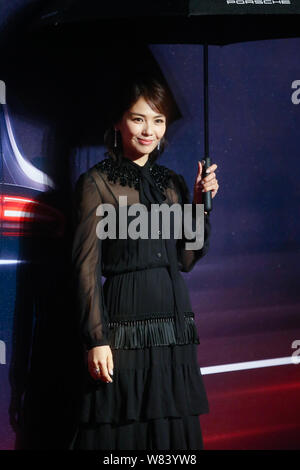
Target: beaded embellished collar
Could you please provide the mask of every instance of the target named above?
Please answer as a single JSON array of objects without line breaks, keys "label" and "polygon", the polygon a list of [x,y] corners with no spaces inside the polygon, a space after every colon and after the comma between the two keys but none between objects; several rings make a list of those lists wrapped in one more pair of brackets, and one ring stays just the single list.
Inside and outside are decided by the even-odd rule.
[{"label": "beaded embellished collar", "polygon": [[[141,177],[139,170],[138,165],[129,160],[125,157],[123,157],[120,165],[110,157],[108,157],[94,165],[98,171],[106,173],[108,180],[116,183],[118,179],[122,186],[134,187],[135,189],[139,190]],[[146,165],[149,165],[149,171],[159,189],[162,190],[168,187],[171,176],[170,170],[165,166],[156,164],[155,162],[151,164],[147,161]]]}]

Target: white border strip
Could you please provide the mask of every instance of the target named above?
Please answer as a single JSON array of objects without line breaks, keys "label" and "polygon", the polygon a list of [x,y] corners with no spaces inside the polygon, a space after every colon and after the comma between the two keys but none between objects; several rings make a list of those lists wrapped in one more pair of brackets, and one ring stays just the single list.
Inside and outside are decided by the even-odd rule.
[{"label": "white border strip", "polygon": [[211,366],[200,368],[201,374],[205,375],[226,372],[236,371],[240,370],[255,369],[265,367],[277,366],[291,364],[295,365],[300,364],[300,356],[295,355],[293,356],[284,357],[280,358],[268,359],[253,361],[235,363],[213,366]]}]

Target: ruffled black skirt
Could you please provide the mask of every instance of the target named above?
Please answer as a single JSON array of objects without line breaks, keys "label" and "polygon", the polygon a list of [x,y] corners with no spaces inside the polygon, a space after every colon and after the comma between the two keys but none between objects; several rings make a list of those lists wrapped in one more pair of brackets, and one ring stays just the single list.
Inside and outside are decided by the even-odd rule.
[{"label": "ruffled black skirt", "polygon": [[83,425],[77,433],[73,444],[69,449],[90,450],[203,450],[203,444],[201,430],[198,416],[187,416],[180,418],[163,418],[147,421],[148,422],[139,421],[128,424],[119,425],[107,424],[101,424],[93,426]]},{"label": "ruffled black skirt", "polygon": [[203,450],[203,442],[199,419],[199,415],[210,412],[203,380],[197,359],[197,344],[174,344],[166,346],[153,346],[140,349],[113,349],[114,372],[112,384],[92,379],[86,366],[85,372],[82,402],[79,423],[70,445],[69,449],[104,450]]}]

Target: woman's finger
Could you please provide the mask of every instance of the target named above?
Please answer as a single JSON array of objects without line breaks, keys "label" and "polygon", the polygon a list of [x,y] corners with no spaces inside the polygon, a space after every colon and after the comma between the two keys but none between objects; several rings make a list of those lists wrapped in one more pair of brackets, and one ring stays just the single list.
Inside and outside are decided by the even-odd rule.
[{"label": "woman's finger", "polygon": [[109,354],[107,361],[108,371],[111,376],[113,375],[113,369],[114,367],[112,354]]},{"label": "woman's finger", "polygon": [[101,380],[105,381],[106,382],[113,382],[113,381],[110,376],[108,372],[107,361],[106,359],[102,359],[102,360],[98,362],[100,362],[101,374]]},{"label": "woman's finger", "polygon": [[207,184],[203,185],[202,193],[203,192],[212,191],[213,198],[215,196],[219,188],[219,185],[217,184]]},{"label": "woman's finger", "polygon": [[218,189],[218,185],[217,182],[214,181],[214,182],[205,183],[202,185],[204,190],[207,191],[215,189]]},{"label": "woman's finger", "polygon": [[210,181],[209,182],[203,181],[201,183],[202,189],[204,189],[208,190],[213,189],[213,188],[218,186],[218,183],[216,179]]},{"label": "woman's finger", "polygon": [[208,175],[204,176],[204,166],[202,163],[202,180],[209,178],[211,179],[211,178],[215,177],[215,173],[213,173],[217,168],[217,164],[214,164],[207,168],[206,172],[207,174]]},{"label": "woman's finger", "polygon": [[202,186],[203,185],[212,184],[218,184],[218,182],[217,178],[212,178],[209,180],[208,181],[205,177],[204,180],[201,181]]},{"label": "woman's finger", "polygon": [[202,169],[200,161],[198,161],[198,169],[195,181],[195,185],[199,185],[201,181],[201,177]]},{"label": "woman's finger", "polygon": [[208,170],[210,174],[211,173],[216,170],[218,166],[217,164],[214,164],[210,166],[207,168],[207,172]]},{"label": "woman's finger", "polygon": [[217,178],[216,177],[216,176],[214,172],[206,176],[201,180],[205,182],[211,181]]},{"label": "woman's finger", "polygon": [[88,367],[90,374],[95,380],[99,380],[101,375],[101,369],[97,363],[96,363],[90,362],[92,363],[89,363]]}]

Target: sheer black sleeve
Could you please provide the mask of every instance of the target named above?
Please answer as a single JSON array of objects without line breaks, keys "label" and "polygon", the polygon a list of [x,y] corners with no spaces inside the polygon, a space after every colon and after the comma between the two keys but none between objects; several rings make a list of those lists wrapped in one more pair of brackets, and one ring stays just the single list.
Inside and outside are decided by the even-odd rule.
[{"label": "sheer black sleeve", "polygon": [[97,223],[101,220],[101,217],[96,215],[96,209],[98,205],[102,203],[100,191],[92,175],[88,171],[80,176],[76,183],[74,195],[75,208],[74,212],[75,218],[75,226],[72,249],[72,263],[75,289],[76,301],[78,309],[78,324],[80,331],[80,336],[87,350],[96,346],[109,345],[107,337],[108,315],[104,300],[102,282],[101,284],[102,270],[102,240],[97,237],[96,230]]},{"label": "sheer black sleeve", "polygon": [[[204,214],[204,244],[202,248],[197,250],[189,250],[185,249],[185,243],[191,243],[196,240],[190,240],[185,237],[183,230],[182,238],[177,240],[177,254],[179,266],[180,271],[184,272],[188,272],[192,270],[197,261],[204,257],[208,251],[209,247],[210,238],[211,230],[211,226],[209,218],[209,211],[208,214]],[[196,224],[196,205],[190,199],[190,193],[183,176],[179,174],[177,176],[177,185],[180,194],[181,204],[192,204],[193,231],[195,230]]]}]

